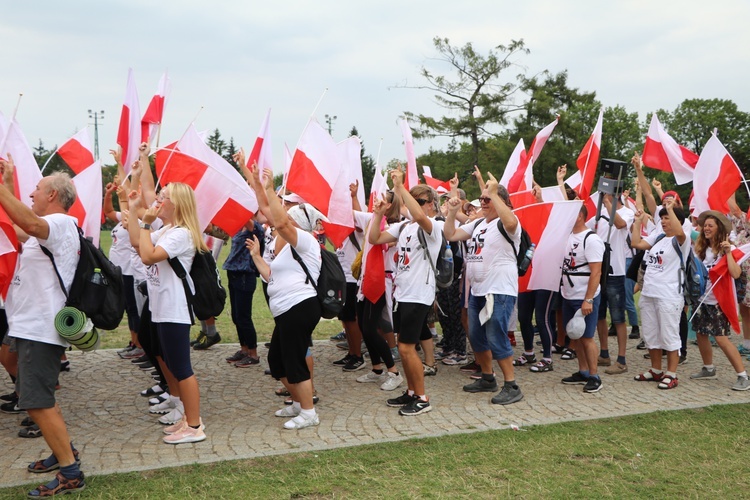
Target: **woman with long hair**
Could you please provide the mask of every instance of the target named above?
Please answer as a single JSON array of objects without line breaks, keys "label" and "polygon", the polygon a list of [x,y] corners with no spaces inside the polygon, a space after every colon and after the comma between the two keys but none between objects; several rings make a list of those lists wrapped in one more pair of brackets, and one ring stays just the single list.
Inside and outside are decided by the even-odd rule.
[{"label": "woman with long hair", "polygon": [[[187,271],[191,268],[196,252],[207,252],[198,218],[194,192],[190,186],[182,183],[171,183],[161,190],[156,204],[145,211],[141,218],[142,224],[128,224],[131,235],[138,232],[137,249],[142,261],[147,267],[147,285],[152,324],[160,344],[161,356],[157,358],[164,372],[171,394],[172,411],[160,419],[160,423],[173,424],[163,430],[167,435],[163,438],[165,443],[174,444],[203,441],[206,437],[200,415],[200,396],[198,382],[192,370],[190,359],[190,330],[192,323],[190,308],[181,279],[175,273],[167,259],[176,258]],[[165,225],[157,231],[151,233],[151,225],[159,217]],[[130,194],[133,205],[138,202],[138,194],[134,192]]]},{"label": "woman with long hair", "polygon": [[[710,282],[706,284],[707,291],[692,321],[703,363],[701,371],[689,376],[695,380],[716,379],[716,370],[713,364],[713,354],[709,335],[713,336],[737,374],[737,380],[731,389],[741,391],[750,389],[750,382],[738,350],[729,338],[730,328],[728,319],[720,308],[711,288]],[[729,234],[733,228],[727,217],[717,211],[709,210],[700,214],[698,221],[701,230],[695,245],[695,253],[709,270],[726,254],[728,271],[732,279],[738,279],[742,272],[731,251],[733,247],[729,241]]]}]

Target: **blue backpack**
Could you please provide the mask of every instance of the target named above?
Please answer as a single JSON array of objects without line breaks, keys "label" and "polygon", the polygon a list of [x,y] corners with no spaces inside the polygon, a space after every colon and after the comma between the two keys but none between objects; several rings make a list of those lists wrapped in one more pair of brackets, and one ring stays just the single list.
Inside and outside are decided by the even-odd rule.
[{"label": "blue backpack", "polygon": [[[681,287],[686,304],[695,306],[699,304],[702,297],[706,291],[706,285],[709,279],[707,269],[703,263],[695,254],[691,247],[688,253],[688,258],[684,259],[677,240],[673,237],[672,244],[680,259]],[[657,238],[654,244],[666,236],[662,233]]]}]

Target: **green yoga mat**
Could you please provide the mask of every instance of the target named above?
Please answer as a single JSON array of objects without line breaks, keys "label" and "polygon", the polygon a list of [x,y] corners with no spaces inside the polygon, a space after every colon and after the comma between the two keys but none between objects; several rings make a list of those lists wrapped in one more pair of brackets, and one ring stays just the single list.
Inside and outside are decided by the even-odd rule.
[{"label": "green yoga mat", "polygon": [[85,351],[93,350],[98,346],[99,340],[98,332],[91,322],[82,311],[72,307],[65,307],[58,312],[55,318],[55,327],[59,334],[68,342],[78,348]]}]

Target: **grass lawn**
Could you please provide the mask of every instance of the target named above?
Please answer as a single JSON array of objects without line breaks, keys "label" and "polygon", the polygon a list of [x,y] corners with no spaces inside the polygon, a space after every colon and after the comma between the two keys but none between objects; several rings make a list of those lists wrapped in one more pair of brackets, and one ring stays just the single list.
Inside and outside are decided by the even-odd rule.
[{"label": "grass lawn", "polygon": [[[697,409],[532,427],[516,432],[508,430],[413,440],[311,453],[290,454],[273,457],[87,478],[87,497],[94,498],[421,498],[695,498],[747,497],[750,479],[743,471],[750,457],[750,437],[747,432],[748,409],[746,405],[727,405]],[[0,489],[0,498],[17,498],[39,483],[30,486]]]}]

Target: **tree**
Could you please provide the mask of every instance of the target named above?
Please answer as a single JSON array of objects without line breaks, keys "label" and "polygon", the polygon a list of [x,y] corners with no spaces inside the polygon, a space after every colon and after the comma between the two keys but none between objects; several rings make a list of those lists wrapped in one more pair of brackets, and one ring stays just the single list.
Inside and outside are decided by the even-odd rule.
[{"label": "tree", "polygon": [[226,141],[221,138],[220,130],[217,127],[212,134],[208,137],[207,141],[207,145],[215,152],[221,156],[223,156],[225,152],[226,146]]},{"label": "tree", "polygon": [[222,157],[237,170],[239,171],[239,167],[235,161],[234,156],[238,151],[235,145],[232,137],[231,136],[225,152]]},{"label": "tree", "polygon": [[45,148],[42,140],[39,138],[39,143],[33,150],[34,157],[40,169],[46,165],[44,172],[45,175],[54,172],[63,172],[67,173],[72,177],[74,173],[64,162],[59,155],[55,154],[58,146],[54,146],[51,150]]},{"label": "tree", "polygon": [[514,56],[530,53],[522,40],[511,40],[509,45],[498,45],[485,56],[477,53],[470,42],[461,47],[451,45],[448,38],[434,37],[433,43],[438,55],[434,60],[445,65],[455,74],[451,77],[438,74],[423,66],[419,72],[426,83],[422,85],[399,87],[433,91],[435,101],[450,112],[451,116],[436,118],[410,112],[404,114],[409,118],[418,122],[419,128],[413,132],[416,138],[441,136],[455,138],[469,138],[473,163],[480,165],[480,138],[494,135],[490,128],[506,125],[509,120],[509,114],[524,107],[515,103],[513,97],[520,87],[515,82],[501,80],[501,74],[514,64]]}]

